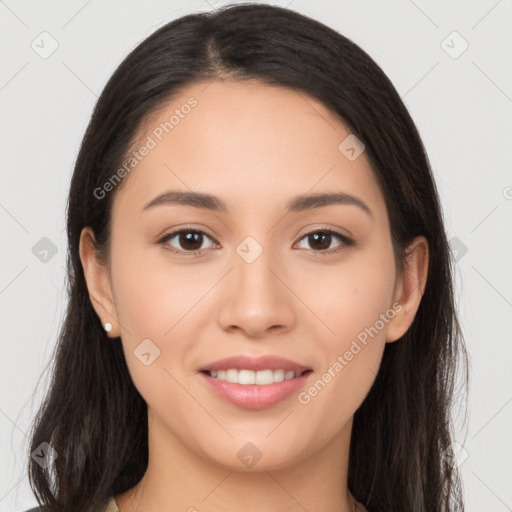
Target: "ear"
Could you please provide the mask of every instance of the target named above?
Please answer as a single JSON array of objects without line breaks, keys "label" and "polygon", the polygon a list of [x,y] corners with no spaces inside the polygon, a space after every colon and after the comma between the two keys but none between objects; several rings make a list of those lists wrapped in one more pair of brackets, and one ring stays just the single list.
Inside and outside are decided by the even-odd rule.
[{"label": "ear", "polygon": [[85,227],[80,234],[79,253],[82,265],[91,303],[102,324],[108,323],[112,324],[112,330],[105,334],[112,339],[120,336],[120,328],[114,303],[108,272],[105,263],[101,261],[96,252],[96,244],[94,234],[90,227]]},{"label": "ear", "polygon": [[428,242],[424,236],[420,236],[415,238],[406,250],[406,256],[404,272],[399,278],[395,287],[394,302],[401,304],[401,309],[396,308],[396,314],[388,324],[386,332],[386,342],[393,342],[401,338],[406,332],[412,324],[418,309],[425,290],[428,272],[429,252]]}]

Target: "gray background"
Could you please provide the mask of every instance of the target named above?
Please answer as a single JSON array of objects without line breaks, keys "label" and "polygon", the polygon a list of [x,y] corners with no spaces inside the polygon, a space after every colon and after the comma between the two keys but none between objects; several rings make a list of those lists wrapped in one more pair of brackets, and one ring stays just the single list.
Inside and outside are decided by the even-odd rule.
[{"label": "gray background", "polygon": [[[457,260],[457,299],[464,333],[471,357],[471,381],[466,425],[462,424],[464,409],[457,416],[459,426],[455,438],[462,449],[457,460],[462,473],[468,511],[512,511],[512,445],[511,440],[512,412],[511,332],[512,324],[512,166],[511,140],[512,130],[512,4],[511,0],[457,1],[396,0],[392,1],[287,1],[273,3],[291,8],[323,22],[352,39],[372,56],[392,80],[415,120],[432,163],[443,206],[447,231]],[[35,388],[52,351],[65,306],[64,270],[66,246],[64,211],[70,175],[91,110],[106,81],[123,58],[139,42],[167,21],[191,12],[209,10],[225,3],[210,1],[72,1],[48,2],[0,0],[1,67],[0,72],[1,135],[0,242],[0,296],[2,344],[0,403],[0,512],[21,510],[35,504],[25,471],[28,454],[27,428],[34,415],[47,381],[45,376]],[[43,253],[42,246],[56,250]]]}]

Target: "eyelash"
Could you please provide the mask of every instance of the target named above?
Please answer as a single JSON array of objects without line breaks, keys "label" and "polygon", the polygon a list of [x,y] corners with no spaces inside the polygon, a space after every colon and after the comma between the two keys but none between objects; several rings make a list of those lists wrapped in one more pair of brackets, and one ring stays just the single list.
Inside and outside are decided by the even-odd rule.
[{"label": "eyelash", "polygon": [[[332,255],[338,252],[344,248],[350,247],[355,245],[355,242],[351,239],[340,233],[334,230],[326,228],[320,228],[305,234],[299,239],[302,240],[311,235],[319,233],[333,235],[343,242],[338,248],[324,251],[312,251],[315,255],[324,256]],[[190,256],[193,256],[199,254],[206,249],[202,249],[195,251],[184,251],[175,249],[167,243],[169,240],[182,233],[189,233],[202,234],[213,240],[209,235],[204,232],[204,231],[192,228],[183,228],[163,236],[157,243],[164,245],[166,249],[174,253]]]}]

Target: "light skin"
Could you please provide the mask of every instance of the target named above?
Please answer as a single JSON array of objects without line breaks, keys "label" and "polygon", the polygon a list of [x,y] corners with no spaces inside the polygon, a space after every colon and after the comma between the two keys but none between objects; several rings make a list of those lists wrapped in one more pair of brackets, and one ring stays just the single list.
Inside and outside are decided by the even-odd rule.
[{"label": "light skin", "polygon": [[[412,240],[403,276],[396,271],[386,206],[365,152],[351,162],[337,147],[351,132],[319,101],[290,89],[265,85],[257,82],[216,81],[191,85],[152,117],[140,133],[140,143],[192,96],[199,102],[136,166],[116,193],[112,214],[112,237],[106,265],[94,255],[92,230],[84,228],[80,242],[80,254],[92,303],[101,322],[112,322],[111,338],[120,337],[133,382],[148,404],[149,467],[140,484],[115,497],[121,512],[184,511],[212,512],[223,511],[353,511],[355,503],[347,488],[348,456],[353,416],[374,383],[386,343],[396,342],[411,326],[425,288],[428,263],[428,244],[423,236]],[[248,410],[220,400],[204,384],[197,371],[204,364],[233,355],[278,355],[314,369],[302,391],[317,381],[350,346],[359,334],[388,312],[388,321],[328,384],[305,405],[294,395],[266,409]],[[163,204],[142,210],[154,197],[171,190],[212,194],[226,203],[227,211],[211,211],[187,205]],[[286,214],[287,204],[298,195],[341,192],[360,198],[372,213],[352,204],[334,204]],[[146,367],[133,353],[143,339],[150,339],[160,350],[160,356]],[[235,249],[250,235],[263,251],[251,264],[244,260]],[[236,455],[250,441],[263,456],[252,468],[246,467]],[[205,232],[195,244],[178,235],[160,244],[157,240],[180,229]],[[355,242],[350,246],[334,235],[318,242],[307,234],[335,230]],[[200,254],[187,255],[198,246]]]}]

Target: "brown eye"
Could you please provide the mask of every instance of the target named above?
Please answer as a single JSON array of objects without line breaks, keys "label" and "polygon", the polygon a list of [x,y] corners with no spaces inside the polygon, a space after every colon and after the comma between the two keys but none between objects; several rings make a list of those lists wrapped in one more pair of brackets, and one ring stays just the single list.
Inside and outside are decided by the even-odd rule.
[{"label": "brown eye", "polygon": [[180,253],[196,254],[196,253],[201,251],[205,238],[211,240],[211,238],[203,232],[198,230],[183,229],[169,234],[163,237],[159,242],[170,248],[173,252]]},{"label": "brown eye", "polygon": [[[354,245],[353,241],[340,233],[327,229],[323,229],[308,233],[301,238],[301,243],[305,240],[313,251],[313,252],[317,252],[323,255],[328,254],[332,254],[337,252],[344,247],[348,247]],[[330,249],[333,239],[337,239],[342,242]]]},{"label": "brown eye", "polygon": [[327,250],[331,243],[332,235],[328,233],[322,232],[319,232],[308,235],[308,240],[310,244],[314,249],[323,250]]},{"label": "brown eye", "polygon": [[197,232],[181,232],[178,236],[178,241],[180,246],[186,249],[191,250],[199,250],[201,246],[203,241],[203,237],[201,233]]}]

